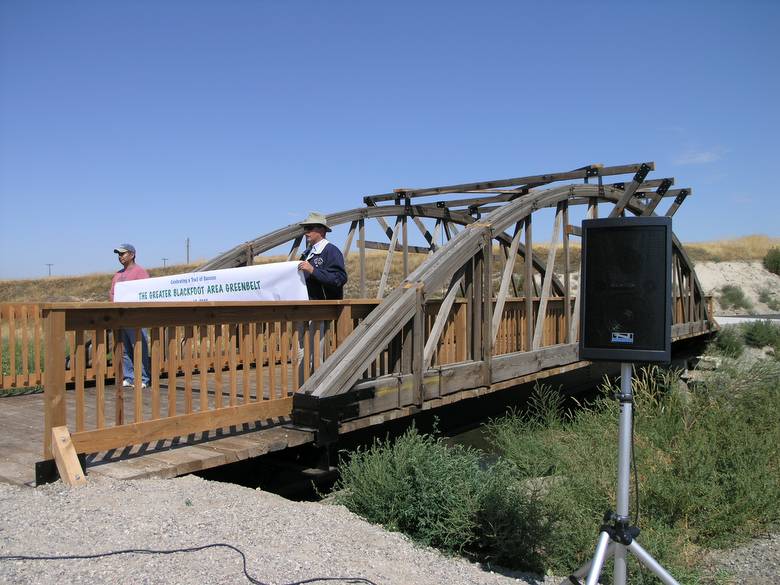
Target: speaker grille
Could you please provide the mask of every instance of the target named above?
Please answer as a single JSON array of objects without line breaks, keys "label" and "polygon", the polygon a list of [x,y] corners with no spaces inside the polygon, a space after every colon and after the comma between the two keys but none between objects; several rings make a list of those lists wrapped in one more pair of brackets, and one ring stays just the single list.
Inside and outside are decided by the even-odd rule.
[{"label": "speaker grille", "polygon": [[[668,316],[670,295],[668,283],[670,271],[670,225],[648,225],[639,218],[614,220],[595,220],[584,222],[583,227],[590,225],[586,232],[583,271],[583,305],[581,346],[588,349],[603,350],[666,351],[669,345],[670,323]],[[648,218],[657,223],[659,218]]]}]

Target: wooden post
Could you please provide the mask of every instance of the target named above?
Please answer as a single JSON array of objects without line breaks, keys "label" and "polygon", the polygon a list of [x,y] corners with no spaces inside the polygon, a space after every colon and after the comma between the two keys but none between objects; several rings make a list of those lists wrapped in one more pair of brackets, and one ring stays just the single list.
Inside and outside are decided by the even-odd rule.
[{"label": "wooden post", "polygon": [[492,326],[493,300],[492,267],[493,263],[492,252],[493,244],[491,232],[488,232],[485,237],[483,249],[484,266],[483,269],[483,292],[481,328],[482,356],[483,364],[483,386],[490,386],[491,382],[492,358],[493,351]]},{"label": "wooden post", "polygon": [[558,243],[558,233],[560,228],[562,215],[562,207],[559,202],[554,222],[553,232],[550,245],[541,294],[532,346],[533,350],[539,349],[543,341],[544,326],[546,318],[546,309],[551,291],[552,280],[554,273],[554,264]]},{"label": "wooden post", "polygon": [[563,304],[564,314],[564,343],[571,343],[571,287],[570,270],[569,229],[569,219],[568,200],[562,203],[563,209],[563,217],[562,222],[564,227],[562,231],[563,243],[564,283],[564,300]]},{"label": "wooden post", "polygon": [[360,294],[361,298],[366,298],[367,295],[366,290],[366,270],[365,247],[365,220],[361,218],[359,221],[359,255],[360,277]]},{"label": "wooden post", "polygon": [[412,343],[413,347],[412,374],[413,393],[417,406],[421,408],[423,406],[424,398],[423,374],[424,366],[424,334],[425,312],[424,313],[425,300],[423,286],[418,284],[416,291],[415,311],[413,321]]},{"label": "wooden post", "polygon": [[45,312],[44,320],[45,340],[46,345],[45,356],[44,389],[44,459],[51,459],[53,454],[52,447],[52,428],[66,425],[65,380],[64,364],[65,360],[65,312],[52,310]]},{"label": "wooden post", "polygon": [[352,325],[353,321],[352,312],[352,305],[340,305],[336,325],[336,346],[339,347],[352,331]]},{"label": "wooden post", "polygon": [[529,214],[525,220],[525,269],[524,284],[525,306],[525,337],[526,341],[525,346],[525,351],[530,351],[532,347],[534,321],[533,314],[533,299],[532,295],[533,267],[532,216]]}]

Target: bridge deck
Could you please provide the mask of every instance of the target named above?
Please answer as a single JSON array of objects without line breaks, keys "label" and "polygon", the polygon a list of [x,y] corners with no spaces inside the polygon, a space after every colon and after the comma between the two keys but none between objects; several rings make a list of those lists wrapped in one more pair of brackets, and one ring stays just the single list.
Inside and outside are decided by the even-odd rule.
[{"label": "bridge deck", "polygon": [[[290,419],[281,418],[274,420],[260,421],[140,445],[87,455],[87,471],[90,476],[107,476],[119,479],[134,479],[148,477],[167,478],[222,465],[303,444],[313,440],[313,433],[282,427]],[[0,398],[0,481],[20,485],[35,485],[35,463],[44,459],[42,449],[44,426],[44,395],[40,393]],[[95,391],[94,387],[85,389],[85,421],[88,426],[94,425],[96,408]],[[105,388],[107,426],[112,427],[116,405],[116,387],[111,385]],[[134,399],[132,388],[124,388],[124,409],[126,420],[132,422]],[[185,400],[184,382],[181,377],[177,379],[176,398],[178,412],[182,411]],[[165,413],[168,408],[168,388],[166,379],[160,384],[161,412]],[[73,428],[72,422],[75,418],[75,401],[69,399],[67,413],[69,428]],[[250,398],[255,399],[256,373],[253,368],[249,373]],[[194,409],[198,409],[199,380],[192,380]],[[208,381],[210,402],[214,402],[214,374],[210,372]],[[144,404],[144,420],[151,419],[151,407],[147,399]]]}]

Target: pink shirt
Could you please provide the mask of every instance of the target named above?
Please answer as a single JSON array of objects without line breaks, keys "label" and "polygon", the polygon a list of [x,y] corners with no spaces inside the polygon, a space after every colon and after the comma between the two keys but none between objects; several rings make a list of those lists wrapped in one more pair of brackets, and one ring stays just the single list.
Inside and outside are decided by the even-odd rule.
[{"label": "pink shirt", "polygon": [[114,299],[114,289],[117,282],[122,282],[148,278],[151,276],[144,268],[137,264],[135,264],[128,268],[124,268],[120,270],[113,276],[109,295],[109,299],[112,303]]}]

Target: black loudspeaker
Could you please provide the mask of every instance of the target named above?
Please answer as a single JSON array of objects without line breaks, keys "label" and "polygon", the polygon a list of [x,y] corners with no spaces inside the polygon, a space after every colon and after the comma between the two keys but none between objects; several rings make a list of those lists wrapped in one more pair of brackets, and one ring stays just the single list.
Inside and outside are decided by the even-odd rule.
[{"label": "black loudspeaker", "polygon": [[671,217],[633,217],[586,220],[582,222],[582,251],[579,355],[581,359],[627,362],[669,362],[671,358],[671,286],[672,240]]}]

